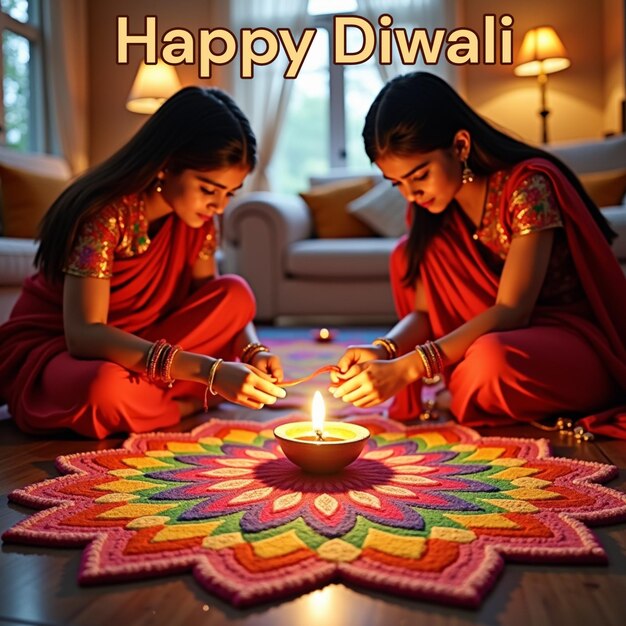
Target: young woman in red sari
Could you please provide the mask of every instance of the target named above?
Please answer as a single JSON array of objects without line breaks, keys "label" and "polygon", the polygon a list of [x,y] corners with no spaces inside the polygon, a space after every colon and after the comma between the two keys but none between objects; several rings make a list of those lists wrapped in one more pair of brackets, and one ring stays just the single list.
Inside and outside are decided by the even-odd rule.
[{"label": "young woman in red sari", "polygon": [[367,155],[409,202],[410,233],[400,241],[392,256],[390,272],[399,323],[385,336],[366,346],[351,346],[338,362],[341,374],[333,376],[333,394],[359,407],[372,407],[395,395],[389,416],[398,419],[415,419],[422,409],[420,401],[421,379],[443,375],[447,389],[438,399],[460,422],[472,425],[497,425],[513,420],[533,421],[560,416],[582,417],[585,428],[626,439],[626,280],[609,246],[614,234],[573,173],[548,153],[515,140],[486,123],[444,81],[428,73],[419,72],[396,78],[385,86],[372,104],[365,122],[363,134]]},{"label": "young woman in red sari", "polygon": [[188,86],[170,98],[120,151],[75,181],[53,204],[42,223],[36,263],[39,271],[27,280],[8,322],[0,328],[0,396],[21,429],[36,434],[68,428],[88,437],[101,438],[116,432],[139,432],[167,427],[221,397],[247,407],[259,408],[286,394],[276,383],[284,377],[279,359],[258,341],[252,322],[256,307],[248,285],[236,276],[217,277],[214,254],[217,244],[215,221],[256,163],[256,142],[246,117],[227,95],[217,90]]}]

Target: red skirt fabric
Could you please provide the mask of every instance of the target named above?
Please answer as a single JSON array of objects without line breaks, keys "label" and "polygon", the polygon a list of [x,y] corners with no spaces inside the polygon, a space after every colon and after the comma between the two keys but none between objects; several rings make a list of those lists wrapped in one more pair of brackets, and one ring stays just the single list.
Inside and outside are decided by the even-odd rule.
[{"label": "red skirt fabric", "polygon": [[[101,438],[117,432],[144,432],[176,424],[181,418],[176,399],[191,396],[204,397],[205,386],[178,380],[171,389],[164,385],[149,382],[144,375],[135,374],[112,362],[72,358],[67,350],[63,331],[62,284],[53,285],[36,274],[27,280],[9,321],[0,327],[0,398],[7,402],[9,410],[19,427],[26,432],[41,434],[62,429],[70,429],[86,437]],[[173,344],[180,344],[183,349],[226,359],[234,359],[233,340],[255,316],[255,302],[249,287],[239,276],[225,276],[209,281],[191,294],[191,268],[203,242],[203,232],[186,226],[172,215],[162,227],[145,254],[115,262],[111,288],[109,324],[150,340],[162,338]]]},{"label": "red skirt fabric", "polygon": [[[517,181],[531,169],[542,172],[550,177],[560,203],[569,247],[587,297],[584,302],[560,307],[537,307],[527,328],[486,334],[471,345],[463,360],[445,371],[446,383],[452,395],[452,412],[460,422],[470,425],[494,425],[509,421],[531,421],[561,415],[584,417],[582,424],[590,431],[626,439],[626,280],[613,254],[580,198],[558,169],[542,159],[535,159],[515,167],[502,198],[508,198]],[[429,246],[420,269],[434,338],[447,334],[495,303],[499,280],[484,260],[459,209],[451,206],[449,217]],[[401,280],[406,267],[405,250],[406,241],[402,239],[391,257],[391,277],[398,316],[402,317],[412,311],[415,290],[403,286]],[[413,419],[420,413],[420,383],[408,387],[396,396],[389,413],[394,419]]]}]

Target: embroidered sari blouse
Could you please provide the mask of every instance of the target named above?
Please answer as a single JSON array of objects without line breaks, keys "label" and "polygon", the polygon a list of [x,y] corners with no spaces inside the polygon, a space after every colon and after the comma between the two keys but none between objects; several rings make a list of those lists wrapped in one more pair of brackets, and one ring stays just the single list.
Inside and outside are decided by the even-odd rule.
[{"label": "embroidered sari blouse", "polygon": [[[111,278],[113,273],[113,263],[116,258],[128,258],[144,253],[149,247],[151,242],[148,230],[149,224],[146,218],[143,200],[140,194],[125,196],[105,207],[95,215],[85,221],[80,228],[75,244],[64,267],[64,272],[71,275],[84,277]],[[215,252],[218,245],[215,223],[212,219],[208,223],[206,237],[199,254],[199,259],[209,259]]]},{"label": "embroidered sari blouse", "polygon": [[[507,198],[503,197],[505,185],[510,176],[510,171],[504,170],[494,173],[489,179],[486,199],[481,222],[473,237],[487,248],[490,259],[497,270],[501,271],[513,238],[548,229],[555,229],[555,233],[552,251],[545,279],[538,300],[538,304],[550,305],[571,303],[581,300],[584,294],[567,244],[560,210],[549,179],[543,173],[534,173],[524,177],[519,187]],[[505,210],[501,210],[503,202],[507,203]]]}]

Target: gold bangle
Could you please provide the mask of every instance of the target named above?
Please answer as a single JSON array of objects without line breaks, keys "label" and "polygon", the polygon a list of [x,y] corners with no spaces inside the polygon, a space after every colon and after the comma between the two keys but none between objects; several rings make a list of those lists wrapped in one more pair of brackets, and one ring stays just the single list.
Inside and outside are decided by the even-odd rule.
[{"label": "gold bangle", "polygon": [[390,345],[392,349],[393,355],[393,357],[391,358],[396,358],[398,355],[399,349],[397,343],[393,340],[389,339]]},{"label": "gold bangle", "polygon": [[213,390],[213,386],[215,377],[217,370],[223,361],[223,359],[219,358],[214,361],[209,371],[207,379],[207,385],[205,390],[204,399],[204,408],[205,413],[208,409],[208,395],[209,393],[214,396],[218,395],[216,391]]},{"label": "gold bangle", "polygon": [[421,345],[415,346],[415,350],[420,356],[424,366],[426,378],[432,378],[432,369],[427,355],[424,349]]},{"label": "gold bangle", "polygon": [[242,363],[249,364],[256,354],[263,352],[270,352],[268,347],[260,343],[255,342],[247,345],[242,351],[240,359]]},{"label": "gold bangle", "polygon": [[213,390],[213,386],[216,373],[219,367],[224,360],[220,358],[215,360],[209,372],[208,378],[207,385],[209,391],[213,396],[217,395],[217,392]]},{"label": "gold bangle", "polygon": [[385,341],[381,338],[377,339],[374,339],[374,341],[372,341],[372,345],[375,346],[382,346],[387,354],[387,360],[389,361],[391,358],[391,350],[389,350],[389,346],[388,346],[386,341]]},{"label": "gold bangle", "polygon": [[164,360],[162,378],[163,382],[167,384],[168,388],[172,388],[175,380],[171,375],[171,371],[173,363],[174,358],[178,352],[182,350],[181,345],[175,345],[171,347],[171,348],[167,356]]},{"label": "gold bangle", "polygon": [[154,343],[151,350],[150,350],[147,358],[149,359],[146,366],[146,373],[149,381],[154,383],[158,381],[157,370],[159,361],[162,356],[163,351],[171,349],[171,345],[167,343],[165,339],[160,339]]},{"label": "gold bangle", "polygon": [[372,341],[372,345],[379,345],[385,348],[387,355],[387,360],[391,360],[397,356],[398,347],[394,340],[386,337],[379,337]]},{"label": "gold bangle", "polygon": [[434,357],[435,362],[437,371],[437,374],[442,374],[444,369],[443,358],[440,348],[436,341],[427,341],[426,345],[430,350]]},{"label": "gold bangle", "polygon": [[260,344],[257,342],[250,342],[242,349],[241,354],[241,359],[243,362],[243,359],[248,351],[253,348]]}]

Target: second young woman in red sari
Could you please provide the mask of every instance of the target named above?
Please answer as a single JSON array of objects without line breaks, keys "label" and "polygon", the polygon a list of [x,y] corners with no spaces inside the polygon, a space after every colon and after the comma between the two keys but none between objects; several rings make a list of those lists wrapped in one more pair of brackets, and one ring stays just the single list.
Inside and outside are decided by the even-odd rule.
[{"label": "second young woman in red sari", "polygon": [[448,388],[438,399],[461,423],[490,426],[512,420],[533,421],[560,416],[585,417],[584,425],[594,431],[626,439],[626,280],[609,246],[614,234],[573,173],[550,154],[515,140],[486,123],[444,81],[428,73],[419,72],[396,78],[383,88],[367,114],[363,135],[368,156],[409,201],[410,231],[391,255],[391,277],[399,323],[371,346],[352,346],[338,362],[342,374],[333,376],[335,395],[360,407],[371,407],[395,395],[389,415],[397,419],[413,419],[422,411],[420,400],[421,379],[441,374]]}]

